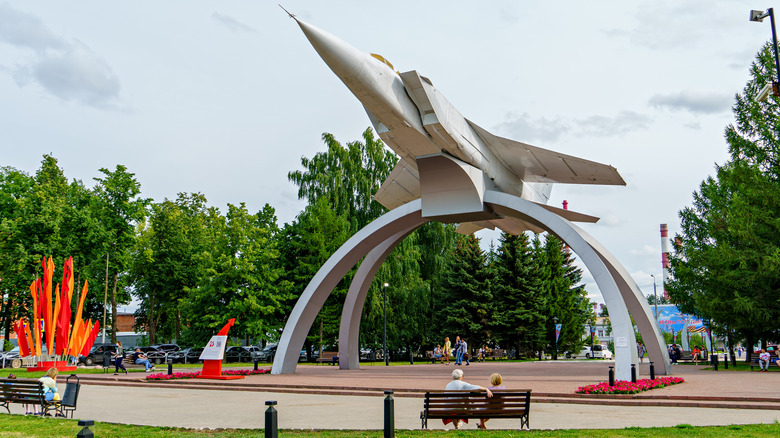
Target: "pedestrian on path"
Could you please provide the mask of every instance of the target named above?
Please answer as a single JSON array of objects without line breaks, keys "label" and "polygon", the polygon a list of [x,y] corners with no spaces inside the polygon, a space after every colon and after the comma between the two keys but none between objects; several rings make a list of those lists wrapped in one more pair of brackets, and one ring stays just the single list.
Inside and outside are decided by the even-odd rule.
[{"label": "pedestrian on path", "polygon": [[446,358],[446,364],[450,364],[450,357],[452,352],[451,343],[449,337],[445,337],[444,348],[444,354]]},{"label": "pedestrian on path", "polygon": [[123,365],[124,353],[123,347],[121,341],[117,341],[117,348],[114,355],[115,361],[115,371],[114,375],[118,375],[120,367],[127,375],[127,368]]}]

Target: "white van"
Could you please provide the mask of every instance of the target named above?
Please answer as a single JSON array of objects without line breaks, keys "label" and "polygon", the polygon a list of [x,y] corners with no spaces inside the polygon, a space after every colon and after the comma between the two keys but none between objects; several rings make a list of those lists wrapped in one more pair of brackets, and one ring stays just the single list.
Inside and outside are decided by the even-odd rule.
[{"label": "white van", "polygon": [[588,359],[592,358],[611,359],[613,358],[613,353],[605,346],[597,344],[592,347],[588,346],[583,347],[583,350],[576,355],[570,353],[566,353],[567,358],[584,358]]}]

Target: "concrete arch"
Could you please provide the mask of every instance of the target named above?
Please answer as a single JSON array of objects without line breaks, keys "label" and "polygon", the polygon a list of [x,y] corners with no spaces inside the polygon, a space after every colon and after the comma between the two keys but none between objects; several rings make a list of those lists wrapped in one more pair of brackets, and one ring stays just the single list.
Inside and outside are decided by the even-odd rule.
[{"label": "concrete arch", "polygon": [[294,373],[305,338],[324,302],[338,283],[355,264],[373,249],[383,243],[390,237],[408,230],[412,230],[428,221],[421,216],[421,201],[418,199],[388,212],[359,231],[340,247],[323,265],[304,290],[289,316],[278,345],[272,368],[271,374]]},{"label": "concrete arch", "polygon": [[[340,356],[343,368],[353,369],[359,366],[358,338],[360,317],[366,293],[376,271],[391,250],[409,233],[427,221],[421,214],[420,199],[389,212],[367,226],[350,239],[326,262],[307,287],[292,312],[282,335],[272,369],[273,374],[294,373],[304,339],[323,303],[338,282],[359,259],[368,254],[351,284],[346,301],[340,329]],[[650,357],[665,358],[658,370],[658,374],[669,373],[668,358],[665,348],[659,351],[663,339],[657,327],[648,329],[650,310],[646,303],[636,298],[642,294],[623,267],[592,237],[568,221],[536,204],[502,192],[486,191],[484,200],[496,213],[521,219],[538,226],[560,238],[578,255],[595,279],[610,311],[610,318],[615,336],[615,370],[617,379],[630,380],[630,365],[638,360],[633,329],[627,307],[635,308],[638,327],[647,345]],[[656,342],[647,342],[654,337]]]}]

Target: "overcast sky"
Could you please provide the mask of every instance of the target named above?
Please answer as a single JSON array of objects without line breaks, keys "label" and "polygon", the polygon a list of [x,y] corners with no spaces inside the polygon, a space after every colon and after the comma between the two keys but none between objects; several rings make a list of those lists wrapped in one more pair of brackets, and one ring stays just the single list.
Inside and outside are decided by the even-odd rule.
[{"label": "overcast sky", "polygon": [[[364,51],[381,54],[400,71],[416,70],[427,77],[467,118],[498,135],[615,166],[629,185],[621,187],[555,185],[550,204],[557,206],[568,199],[570,209],[601,217],[600,223],[582,225],[622,262],[645,293],[652,293],[652,275],[661,276],[659,223],[668,223],[671,234],[679,231],[678,211],[690,203],[693,190],[728,157],[723,131],[733,119],[730,107],[747,80],[749,65],[762,44],[772,36],[769,22],[749,23],[749,9],[773,6],[739,1],[562,2],[468,1],[319,2],[287,0],[282,5],[300,18],[337,36]],[[320,135],[328,131],[343,143],[357,140],[370,123],[360,103],[319,58],[296,24],[274,2],[242,1],[0,1],[0,163],[34,174],[46,152],[54,154],[70,179],[79,179],[91,186],[100,168],[126,165],[142,184],[143,195],[159,201],[176,198],[178,192],[201,192],[219,209],[244,201],[252,212],[267,203],[276,209],[280,224],[293,220],[303,207],[286,173],[300,168],[300,158],[325,150]],[[593,299],[603,303],[589,273],[584,276]],[[485,242],[498,236],[486,233]]]}]

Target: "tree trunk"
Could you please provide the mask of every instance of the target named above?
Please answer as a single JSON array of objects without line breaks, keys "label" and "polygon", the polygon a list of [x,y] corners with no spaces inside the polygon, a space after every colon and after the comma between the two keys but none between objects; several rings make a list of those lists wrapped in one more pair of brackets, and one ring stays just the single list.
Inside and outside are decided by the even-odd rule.
[{"label": "tree trunk", "polygon": [[114,278],[114,283],[112,292],[111,303],[112,308],[111,331],[111,342],[116,344],[117,340],[116,336],[117,330],[117,303],[116,296],[117,286],[118,274],[115,273]]},{"label": "tree trunk", "polygon": [[745,355],[745,362],[749,364],[751,363],[752,359],[753,350],[753,346],[755,342],[755,338],[752,334],[748,334],[746,339],[746,343],[747,345],[745,349],[746,354]]},{"label": "tree trunk", "polygon": [[4,321],[3,322],[3,326],[5,333],[4,340],[4,344],[10,340],[11,322],[12,318],[10,310],[12,306],[11,295],[10,297],[10,293],[7,301],[3,303],[3,309],[2,307]]},{"label": "tree trunk", "polygon": [[178,342],[181,337],[180,332],[181,334],[181,320],[180,309],[177,305],[176,312],[176,327],[175,331],[176,337],[176,342]]},{"label": "tree trunk", "polygon": [[156,329],[155,318],[154,306],[155,306],[154,294],[152,291],[150,298],[149,315],[147,323],[148,325],[149,344],[151,345],[155,343],[155,333]]}]

